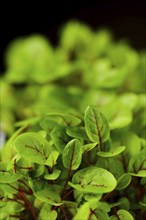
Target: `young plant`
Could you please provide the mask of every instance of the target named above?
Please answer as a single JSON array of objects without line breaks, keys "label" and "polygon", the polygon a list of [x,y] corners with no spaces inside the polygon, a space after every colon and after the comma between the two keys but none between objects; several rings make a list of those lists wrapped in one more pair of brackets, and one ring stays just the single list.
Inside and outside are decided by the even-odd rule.
[{"label": "young plant", "polygon": [[[1,219],[38,219],[42,220],[47,219],[102,219],[100,220],[113,219],[121,220],[128,219],[133,219],[138,215],[144,215],[145,198],[146,156],[144,153],[145,147],[139,140],[139,154],[132,156],[130,150],[124,146],[121,146],[121,142],[126,144],[122,138],[123,128],[110,131],[110,126],[105,116],[100,112],[96,106],[88,106],[85,112],[84,118],[77,118],[73,115],[64,115],[62,120],[66,121],[66,125],[52,114],[48,118],[48,114],[44,117],[43,121],[50,126],[50,131],[43,129],[42,123],[41,119],[26,132],[17,136],[11,144],[15,155],[10,162],[1,162],[0,176],[1,192]],[[116,131],[121,135],[121,140],[115,138]],[[56,113],[55,115],[62,117],[62,114]],[[83,133],[76,131],[81,129],[81,124]],[[130,193],[136,188],[136,192]],[[137,203],[133,203],[134,199]]]},{"label": "young plant", "polygon": [[113,42],[110,32],[103,30],[94,33],[87,25],[71,21],[62,30],[59,44],[56,48],[52,47],[48,40],[39,35],[27,37],[17,40],[11,44],[6,53],[6,71],[2,79],[1,88],[2,95],[1,104],[1,110],[2,114],[0,128],[3,139],[0,154],[1,158],[0,167],[0,220],[12,220],[17,219],[24,220],[71,220],[142,220],[146,218],[146,151],[145,132],[146,122],[145,117],[144,70],[144,52],[137,52],[124,42]]}]

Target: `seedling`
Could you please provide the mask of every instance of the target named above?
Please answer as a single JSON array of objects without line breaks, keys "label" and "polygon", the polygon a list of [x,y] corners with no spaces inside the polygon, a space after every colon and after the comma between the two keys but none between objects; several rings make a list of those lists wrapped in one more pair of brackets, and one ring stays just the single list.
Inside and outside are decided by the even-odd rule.
[{"label": "seedling", "polygon": [[55,49],[43,36],[32,36],[23,38],[12,43],[6,53],[6,71],[1,81],[2,101],[2,112],[1,127],[2,135],[6,136],[1,147],[0,180],[0,220],[6,220],[18,219],[23,220],[100,220],[142,220],[146,218],[146,153],[145,130],[146,123],[145,116],[144,72],[143,65],[144,52],[138,53],[124,42],[113,42],[110,32],[103,30],[94,33],[88,26],[72,21],[67,24],[62,31],[59,44]]}]

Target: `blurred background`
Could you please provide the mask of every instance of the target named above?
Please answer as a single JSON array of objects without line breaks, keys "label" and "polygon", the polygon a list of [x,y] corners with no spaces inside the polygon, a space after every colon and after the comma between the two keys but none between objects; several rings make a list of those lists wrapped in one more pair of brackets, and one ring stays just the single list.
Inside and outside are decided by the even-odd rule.
[{"label": "blurred background", "polygon": [[[131,1],[133,3],[121,1],[116,2],[112,1],[71,1],[50,1],[45,3],[38,1],[34,3],[18,2],[11,2],[1,5],[1,9],[0,44],[0,71],[2,74],[1,82],[0,99],[1,112],[0,131],[2,131],[2,138],[6,134],[9,138],[16,128],[24,124],[27,119],[36,116],[41,116],[47,112],[56,111],[54,110],[76,114],[83,114],[87,105],[92,104],[98,105],[110,122],[112,122],[116,109],[122,105],[118,120],[125,120],[123,127],[131,123],[132,115],[135,114],[145,108],[145,101],[146,85],[145,87],[146,59],[145,53],[146,47],[146,1]],[[141,128],[136,127],[139,133],[145,125],[142,115],[141,122]],[[108,110],[113,101],[115,105],[110,116]],[[25,120],[21,124],[14,123]],[[113,127],[117,126],[117,120]]]},{"label": "blurred background", "polygon": [[1,36],[0,43],[1,41],[0,52],[0,72],[3,72],[5,68],[4,61],[3,63],[4,52],[8,44],[14,39],[16,39],[16,37],[28,35],[34,33],[39,33],[43,34],[49,38],[52,44],[56,44],[58,39],[58,35],[60,27],[68,21],[73,18],[75,18],[88,24],[94,29],[99,29],[105,27],[111,30],[116,40],[117,39],[127,39],[132,46],[136,49],[142,49],[146,48],[146,1],[130,1],[132,2],[124,1],[116,1],[118,2],[110,1],[93,1],[91,0],[86,2],[81,0],[77,1],[69,0],[71,1],[52,1],[46,2],[38,1],[33,3],[19,2],[8,3],[8,5],[6,1],[4,6],[1,5],[1,26],[0,28]]},{"label": "blurred background", "polygon": [[[113,1],[71,0],[65,1],[54,0],[50,1],[29,1],[9,2],[5,1],[5,6],[1,4],[0,47],[0,72],[3,74],[0,80],[0,155],[3,161],[10,161],[16,152],[11,145],[15,137],[24,130],[36,132],[45,132],[46,139],[52,142],[50,135],[53,130],[60,123],[60,118],[55,120],[50,119],[51,114],[55,112],[59,112],[58,116],[64,114],[69,118],[70,125],[70,116],[75,116],[76,119],[83,118],[84,112],[88,105],[95,105],[101,110],[108,120],[113,137],[115,146],[129,146],[128,150],[129,158],[133,155],[131,166],[139,164],[139,158],[143,157],[143,149],[144,144],[146,125],[146,95],[146,1]],[[16,41],[9,47],[9,44],[14,40]],[[134,201],[133,196],[130,201]],[[22,39],[16,40],[21,36]],[[137,149],[132,147],[136,145]],[[129,144],[125,143],[126,139]]]}]

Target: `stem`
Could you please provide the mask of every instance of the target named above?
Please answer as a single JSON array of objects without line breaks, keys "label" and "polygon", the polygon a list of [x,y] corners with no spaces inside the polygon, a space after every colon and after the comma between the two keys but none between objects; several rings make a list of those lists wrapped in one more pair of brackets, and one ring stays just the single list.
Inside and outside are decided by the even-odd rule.
[{"label": "stem", "polygon": [[18,189],[10,184],[8,182],[7,185],[8,185],[17,191],[18,191]]},{"label": "stem", "polygon": [[47,170],[49,175],[51,172],[49,166],[45,165],[45,166]]},{"label": "stem", "polygon": [[51,173],[53,173],[54,167],[54,159],[52,163],[53,163],[51,170]]},{"label": "stem", "polygon": [[90,220],[92,215],[94,215],[96,218],[98,220],[98,219],[94,211],[90,208],[90,213],[88,219],[89,220]]},{"label": "stem", "polygon": [[20,190],[20,191],[29,195],[33,194],[32,193],[32,191],[30,192],[27,191],[22,189],[22,188],[17,189]]},{"label": "stem", "polygon": [[114,212],[118,220],[120,220],[118,213],[117,215],[117,210],[115,206],[114,208]]},{"label": "stem", "polygon": [[63,120],[67,126],[70,126],[71,122],[67,122],[65,118],[61,115],[60,116]]},{"label": "stem", "polygon": [[60,208],[62,211],[64,215],[65,219],[63,220],[68,220],[68,218],[64,209],[61,205]]},{"label": "stem", "polygon": [[63,196],[62,200],[63,200],[71,194],[74,190],[75,189],[71,189],[67,194]]},{"label": "stem", "polygon": [[74,154],[75,146],[74,146],[71,159],[70,162],[70,164],[67,177],[64,187],[62,193],[63,194],[65,190],[67,185],[70,178],[71,171],[72,163],[74,158]]},{"label": "stem", "polygon": [[102,151],[102,143],[100,135],[99,136],[99,143],[100,151]]},{"label": "stem", "polygon": [[90,220],[92,215],[93,215],[92,211],[90,209],[90,213],[88,217],[88,220]]},{"label": "stem", "polygon": [[114,190],[111,192],[106,194],[101,200],[102,201],[106,201],[114,192]]},{"label": "stem", "polygon": [[19,167],[19,169],[33,170],[32,169],[34,168],[32,167]]},{"label": "stem", "polygon": [[[99,127],[96,119],[94,120],[95,122],[98,134],[99,142],[100,151],[102,151],[102,141],[100,133],[101,129],[102,131],[103,125],[99,130]],[[94,111],[93,110],[94,118],[96,118]]]},{"label": "stem", "polygon": [[28,190],[30,194],[32,194],[32,190],[31,189],[27,184],[28,183],[23,182],[25,181],[19,180],[17,181],[21,183],[28,189]]},{"label": "stem", "polygon": [[145,170],[145,168],[142,169],[143,166],[146,160],[146,158],[141,164],[139,168],[139,172],[141,170]]},{"label": "stem", "polygon": [[127,165],[123,154],[121,154],[121,161],[123,164],[124,171],[127,172]]},{"label": "stem", "polygon": [[24,201],[26,206],[30,212],[33,218],[33,220],[37,220],[37,218],[33,207],[29,200],[26,198],[25,194],[21,191],[18,192],[20,196],[23,200]]},{"label": "stem", "polygon": [[7,185],[8,185],[17,191],[19,191],[20,189],[20,191],[30,195],[31,194],[32,194],[32,190],[31,193],[29,192],[20,188],[18,189],[10,184],[8,182]]},{"label": "stem", "polygon": [[14,164],[14,173],[17,173],[16,160],[15,158],[14,162],[13,166]]},{"label": "stem", "polygon": [[9,201],[13,201],[18,203],[23,206],[25,205],[21,202],[15,199],[9,198],[8,199]]},{"label": "stem", "polygon": [[71,171],[71,166],[68,171],[68,175],[66,180],[64,186],[62,193],[63,194],[65,190],[69,180]]}]

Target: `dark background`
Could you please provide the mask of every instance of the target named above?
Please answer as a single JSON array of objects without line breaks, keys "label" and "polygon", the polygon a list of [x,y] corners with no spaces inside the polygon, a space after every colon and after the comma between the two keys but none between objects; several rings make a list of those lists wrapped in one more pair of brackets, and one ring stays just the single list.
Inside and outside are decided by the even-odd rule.
[{"label": "dark background", "polygon": [[1,11],[3,14],[1,18],[0,37],[0,73],[5,71],[4,61],[3,63],[4,52],[7,46],[11,41],[17,37],[27,35],[34,33],[41,33],[47,36],[51,41],[54,46],[57,42],[58,36],[58,32],[61,25],[65,23],[69,20],[73,18],[83,21],[90,25],[94,29],[106,27],[112,31],[114,35],[115,39],[127,39],[132,46],[138,50],[146,49],[146,1],[133,1],[129,2],[117,1],[118,2],[110,1],[96,1],[88,0],[87,2],[80,0],[82,1],[61,1],[46,1],[46,4],[42,1],[28,3],[20,1],[15,5],[7,2],[5,6],[1,7]]}]

